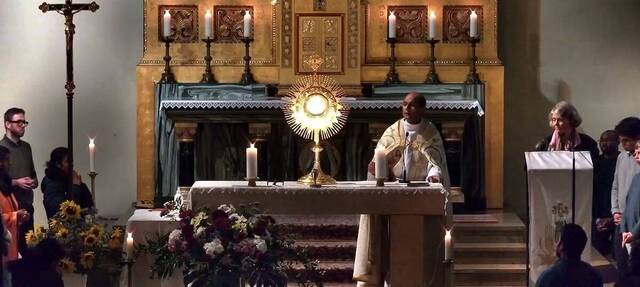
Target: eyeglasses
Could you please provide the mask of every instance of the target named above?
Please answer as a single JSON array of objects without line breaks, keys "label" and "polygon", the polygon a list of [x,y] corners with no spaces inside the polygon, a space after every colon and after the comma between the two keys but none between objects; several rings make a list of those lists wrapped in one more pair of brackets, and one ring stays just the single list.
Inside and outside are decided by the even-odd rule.
[{"label": "eyeglasses", "polygon": [[11,123],[17,124],[22,126],[26,126],[30,124],[29,123],[28,121],[21,120],[17,120],[19,121],[8,121]]}]

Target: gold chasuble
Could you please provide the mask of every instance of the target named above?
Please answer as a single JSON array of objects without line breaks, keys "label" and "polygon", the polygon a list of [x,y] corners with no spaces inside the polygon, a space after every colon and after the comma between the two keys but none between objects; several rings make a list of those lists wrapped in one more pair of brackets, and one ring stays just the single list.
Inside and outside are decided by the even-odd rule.
[{"label": "gold chasuble", "polygon": [[[387,153],[387,160],[395,178],[403,178],[405,167],[407,171],[407,179],[413,181],[424,181],[433,176],[439,176],[444,188],[448,190],[450,186],[445,153],[441,136],[433,124],[423,119],[419,124],[413,125],[407,123],[403,118],[387,128],[378,142],[377,148],[384,148]],[[353,279],[358,280],[358,286],[384,286],[383,272],[387,272],[388,252],[388,242],[382,242],[388,240],[382,231],[384,225],[388,224],[388,220],[381,216],[362,215],[360,219]]]}]

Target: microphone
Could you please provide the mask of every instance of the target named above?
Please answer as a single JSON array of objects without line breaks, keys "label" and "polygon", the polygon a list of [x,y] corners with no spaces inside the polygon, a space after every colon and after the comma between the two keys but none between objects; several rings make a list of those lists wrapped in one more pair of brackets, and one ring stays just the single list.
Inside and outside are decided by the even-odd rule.
[{"label": "microphone", "polygon": [[408,155],[407,149],[409,145],[408,141],[407,143],[409,137],[409,133],[407,130],[405,133],[405,142],[403,150],[403,177],[400,181],[399,179],[399,183],[407,183],[411,182],[407,179],[407,174],[406,159],[407,153]]}]

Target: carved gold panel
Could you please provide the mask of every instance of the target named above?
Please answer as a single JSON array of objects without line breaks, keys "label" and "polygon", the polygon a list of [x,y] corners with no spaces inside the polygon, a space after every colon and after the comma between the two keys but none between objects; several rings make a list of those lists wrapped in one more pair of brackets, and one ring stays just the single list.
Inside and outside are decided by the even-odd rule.
[{"label": "carved gold panel", "polygon": [[470,23],[470,16],[472,11],[475,11],[478,16],[478,35],[482,41],[483,35],[483,11],[482,6],[472,5],[449,5],[443,7],[444,14],[443,23],[443,43],[467,43],[469,35]]},{"label": "carved gold panel", "polygon": [[293,28],[293,15],[292,0],[282,0],[282,26],[281,30],[282,52],[282,67],[288,68],[292,66],[293,56],[293,44],[292,34]]},{"label": "carved gold panel", "polygon": [[343,73],[344,60],[343,49],[343,30],[344,14],[297,14],[296,49],[297,53],[296,64],[296,74],[312,73],[312,69],[303,61],[310,56],[316,54],[320,56],[323,60],[323,65],[319,68],[318,73],[333,74],[339,74]]},{"label": "carved gold panel", "polygon": [[[194,5],[160,5],[158,11],[158,23],[163,23],[163,14],[167,9],[171,15],[170,27],[171,31],[171,38],[173,38],[175,43],[196,43],[199,41],[198,32],[198,7]],[[158,39],[162,38],[163,33],[162,29],[163,25],[158,24]]]},{"label": "carved gold panel", "polygon": [[396,16],[397,21],[396,32],[396,39],[398,43],[424,43],[428,32],[428,15],[426,6],[387,6],[387,15],[393,11]]},{"label": "carved gold panel", "polygon": [[[215,16],[214,23],[216,42],[221,43],[242,43],[242,41],[244,30],[244,14],[249,10],[250,15],[254,15],[252,6],[214,6]],[[253,21],[250,23],[253,25]]]}]

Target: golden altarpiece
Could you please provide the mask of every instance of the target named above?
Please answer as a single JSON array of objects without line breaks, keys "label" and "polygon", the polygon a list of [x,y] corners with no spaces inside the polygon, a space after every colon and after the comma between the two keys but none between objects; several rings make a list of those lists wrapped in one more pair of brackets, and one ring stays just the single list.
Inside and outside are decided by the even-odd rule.
[{"label": "golden altarpiece", "polygon": [[[480,176],[486,208],[502,208],[503,186],[504,69],[497,55],[497,0],[399,0],[393,1],[367,0],[144,0],[144,54],[137,67],[137,201],[139,206],[152,206],[158,195],[158,183],[162,174],[158,172],[158,156],[163,154],[157,137],[161,108],[173,122],[175,141],[189,145],[207,146],[206,137],[200,136],[202,123],[243,123],[249,138],[268,138],[265,134],[275,133],[274,121],[285,121],[282,112],[266,109],[249,110],[244,106],[228,107],[186,106],[173,102],[174,106],[160,106],[157,85],[164,70],[165,43],[161,41],[163,11],[171,12],[171,28],[174,41],[170,46],[171,68],[178,82],[186,85],[200,82],[205,67],[204,16],[208,9],[213,13],[212,71],[218,83],[238,84],[244,71],[245,46],[242,41],[243,13],[249,10],[253,18],[252,28],[254,40],[251,44],[251,72],[270,100],[287,94],[288,87],[300,76],[312,72],[303,59],[313,54],[321,56],[324,63],[318,72],[332,76],[344,89],[349,97],[374,100],[384,97],[382,90],[397,88],[396,105],[386,109],[370,105],[352,113],[349,120],[367,124],[368,139],[374,139],[381,134],[385,126],[401,117],[399,101],[404,90],[418,89],[430,101],[431,91],[481,91],[481,97],[463,111],[457,110],[453,100],[450,106],[437,106],[426,114],[438,122],[445,139],[460,141],[466,115],[473,114],[481,121],[477,154],[482,154],[473,169]],[[423,85],[429,69],[429,47],[426,42],[428,15],[432,10],[437,14],[437,38],[441,40],[435,51],[437,72],[444,85]],[[402,83],[387,87],[383,85],[389,69],[390,46],[387,42],[387,16],[390,10],[398,14],[396,48],[397,72]],[[471,9],[477,12],[480,41],[477,46],[478,71],[483,84],[463,85],[470,70],[471,46],[467,43]],[[360,161],[369,162],[372,150]],[[245,148],[247,141],[235,142]],[[180,171],[193,172],[193,166]],[[344,134],[352,134],[348,125]]]}]

